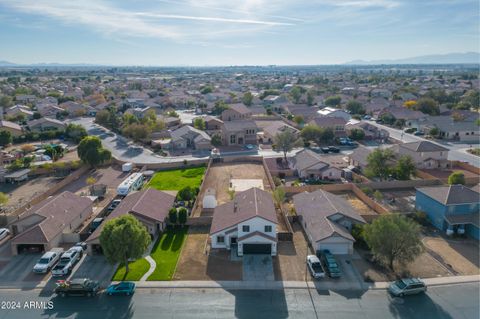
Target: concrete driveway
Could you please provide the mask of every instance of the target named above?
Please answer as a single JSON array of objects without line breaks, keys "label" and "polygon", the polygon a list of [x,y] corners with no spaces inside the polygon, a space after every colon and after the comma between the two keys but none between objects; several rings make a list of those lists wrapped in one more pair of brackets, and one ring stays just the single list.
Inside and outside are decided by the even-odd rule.
[{"label": "concrete driveway", "polygon": [[243,256],[243,281],[274,281],[274,275],[272,259],[271,255],[250,255],[248,254]]},{"label": "concrete driveway", "polygon": [[100,255],[94,255],[92,256],[86,255],[79,264],[78,263],[72,272],[71,279],[76,278],[87,278],[98,281],[100,282],[101,286],[107,286],[111,281],[111,279],[115,270],[115,266],[109,264],[104,256]]}]

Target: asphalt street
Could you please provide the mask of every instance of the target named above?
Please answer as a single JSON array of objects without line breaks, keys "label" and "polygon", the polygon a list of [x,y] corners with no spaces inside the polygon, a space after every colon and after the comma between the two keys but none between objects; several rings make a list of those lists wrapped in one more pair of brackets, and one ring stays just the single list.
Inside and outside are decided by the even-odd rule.
[{"label": "asphalt street", "polygon": [[[462,318],[468,319],[479,318],[479,283],[470,283],[446,286],[430,287],[427,294],[398,298],[392,298],[383,290],[355,291],[322,291],[302,289],[270,290],[239,290],[209,289],[140,289],[131,297],[111,297],[103,295],[91,298],[81,297],[59,298],[33,290],[0,290],[0,319],[31,318],[71,318],[100,319],[145,318],[306,318],[419,318],[423,319]],[[4,309],[13,306],[8,300],[17,305],[19,309]],[[45,309],[31,309],[31,307],[42,307],[42,301]]]},{"label": "asphalt street", "polygon": [[429,141],[450,149],[449,150],[448,160],[455,160],[469,163],[475,166],[480,167],[480,158],[465,151],[471,147],[478,147],[479,140],[477,144],[473,143],[452,142],[448,141],[440,141],[442,142],[428,140],[422,137],[411,134],[405,133],[402,130],[393,128],[383,125],[376,123],[373,121],[367,121],[371,124],[381,128],[387,130],[392,138],[399,140],[405,143],[421,141]]},{"label": "asphalt street", "polygon": [[[94,123],[92,118],[79,118],[72,121],[72,123],[79,124],[85,127],[89,135],[94,135],[100,137],[104,147],[111,151],[112,155],[119,160],[139,164],[167,163],[174,162],[183,162],[183,160],[208,159],[210,156],[210,152],[197,152],[196,154],[190,155],[170,157],[163,157],[145,148],[130,141],[124,137],[116,134],[101,126]],[[251,155],[261,155],[265,157],[278,157],[283,156],[283,153],[270,150],[248,151],[222,153],[222,156]],[[298,148],[291,151],[289,155],[294,154],[302,149]]]}]

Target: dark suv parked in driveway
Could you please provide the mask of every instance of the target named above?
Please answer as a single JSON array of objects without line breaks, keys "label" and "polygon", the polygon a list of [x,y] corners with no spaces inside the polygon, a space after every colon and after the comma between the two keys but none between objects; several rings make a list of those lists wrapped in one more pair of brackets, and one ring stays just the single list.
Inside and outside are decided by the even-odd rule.
[{"label": "dark suv parked in driveway", "polygon": [[323,251],[318,252],[319,257],[326,270],[327,274],[332,278],[337,278],[341,277],[341,272],[338,264],[335,258],[330,252],[329,250],[321,250]]}]

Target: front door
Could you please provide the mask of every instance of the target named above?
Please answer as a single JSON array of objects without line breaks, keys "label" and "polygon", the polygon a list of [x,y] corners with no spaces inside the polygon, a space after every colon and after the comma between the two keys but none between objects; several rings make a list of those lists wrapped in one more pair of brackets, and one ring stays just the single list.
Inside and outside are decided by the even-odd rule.
[{"label": "front door", "polygon": [[230,244],[232,245],[236,245],[237,243],[237,237],[233,237],[231,238],[230,239]]},{"label": "front door", "polygon": [[243,137],[239,137],[238,140],[238,144],[242,145],[243,143],[244,145],[244,141]]}]

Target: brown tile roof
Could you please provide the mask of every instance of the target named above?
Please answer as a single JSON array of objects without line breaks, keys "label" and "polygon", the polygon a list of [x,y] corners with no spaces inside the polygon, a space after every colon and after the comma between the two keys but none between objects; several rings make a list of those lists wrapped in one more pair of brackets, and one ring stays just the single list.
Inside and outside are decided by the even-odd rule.
[{"label": "brown tile roof", "polygon": [[298,194],[293,197],[294,204],[297,215],[302,216],[302,221],[307,224],[306,230],[312,235],[312,240],[316,242],[336,234],[353,241],[354,240],[350,233],[342,226],[331,220],[330,217],[336,214],[340,214],[350,219],[359,223],[365,223],[365,221],[345,199],[320,189],[310,193],[306,192]]},{"label": "brown tile roof", "polygon": [[[108,220],[130,213],[137,216],[150,219],[159,222],[164,222],[166,217],[168,216],[168,212],[173,205],[176,196],[151,188],[140,191],[132,193],[125,197],[118,206],[107,218]],[[99,227],[88,237],[87,242],[95,239],[99,237],[104,224],[104,223]]]},{"label": "brown tile roof", "polygon": [[445,205],[465,204],[476,203],[480,203],[480,198],[479,193],[463,185],[450,185],[448,186],[444,186],[417,188],[417,192],[418,191],[439,202]]},{"label": "brown tile roof", "polygon": [[260,217],[273,223],[277,224],[277,218],[274,204],[270,193],[258,188],[252,188],[236,194],[233,201],[217,206],[214,211],[210,234],[213,234],[236,225],[254,217]]},{"label": "brown tile roof", "polygon": [[239,103],[235,104],[229,105],[229,109],[233,110],[241,114],[246,114],[251,113],[251,111],[248,107],[243,104]]},{"label": "brown tile roof", "polygon": [[73,221],[82,213],[86,211],[90,207],[91,214],[92,200],[86,197],[82,197],[67,191],[56,196],[48,198],[38,204],[33,206],[21,215],[20,219],[11,224],[19,223],[17,222],[23,220],[33,215],[37,215],[42,217],[41,221],[12,239],[12,243],[47,243],[52,239],[59,235]]}]

